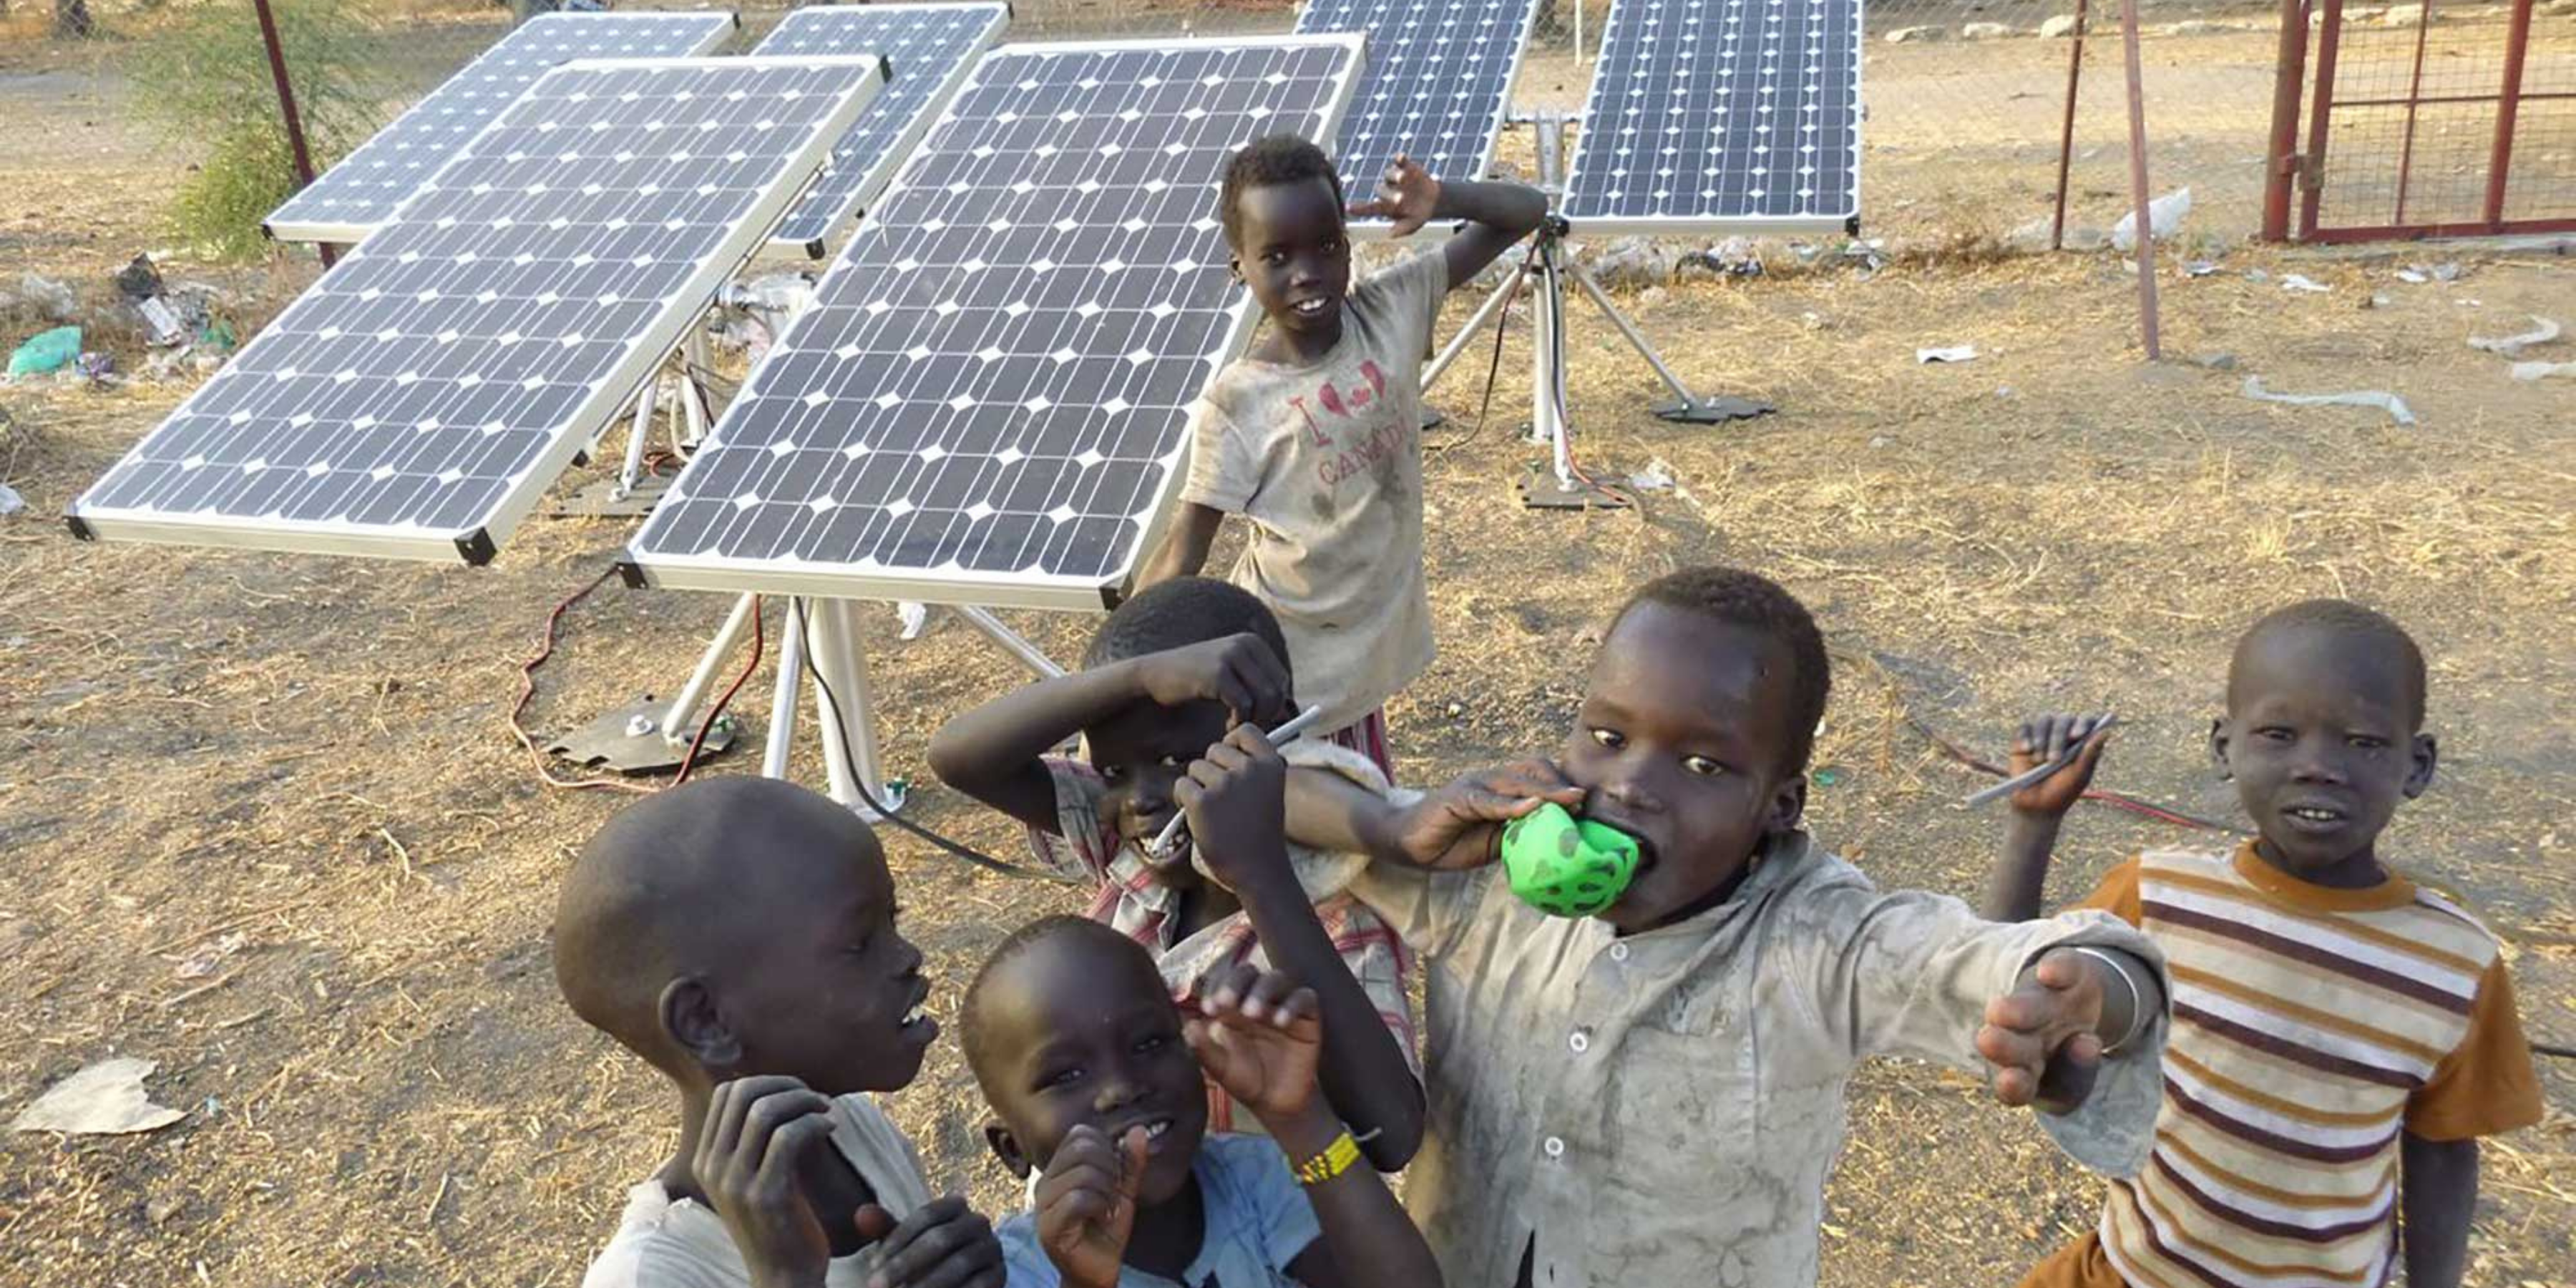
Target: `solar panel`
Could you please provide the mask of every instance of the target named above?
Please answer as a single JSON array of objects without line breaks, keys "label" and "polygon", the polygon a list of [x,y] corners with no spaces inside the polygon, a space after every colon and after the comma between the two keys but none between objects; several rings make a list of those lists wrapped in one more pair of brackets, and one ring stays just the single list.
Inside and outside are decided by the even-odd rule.
[{"label": "solar panel", "polygon": [[825,243],[881,191],[900,162],[964,79],[974,59],[998,40],[1011,15],[1008,4],[997,1],[969,3],[818,5],[793,12],[753,50],[758,55],[879,54],[890,60],[894,79],[838,144],[824,175],[773,234],[773,241],[821,256]]},{"label": "solar panel", "polygon": [[274,211],[263,222],[269,234],[282,241],[352,244],[362,240],[548,69],[576,59],[686,57],[706,53],[733,32],[737,21],[731,12],[686,13],[554,13],[537,16],[512,31]]},{"label": "solar panel", "polygon": [[378,231],[297,300],[73,505],[71,525],[82,536],[484,561],[557,473],[624,407],[812,177],[884,78],[879,59],[602,60],[550,70]]},{"label": "solar panel", "polygon": [[654,585],[1097,609],[1117,589],[1157,528],[1188,438],[1188,409],[1206,379],[1238,350],[1251,322],[1247,297],[1231,283],[1215,202],[1225,163],[1245,141],[1278,130],[1331,139],[1362,61],[1358,35],[1003,47],[984,59],[822,282],[813,308],[764,359],[627,551],[633,570]]},{"label": "solar panel", "polygon": [[[1310,0],[1297,20],[1298,32],[1359,31],[1369,35],[1369,65],[1341,128],[1336,152],[1346,183],[1361,190],[1374,184],[1397,155],[1409,155],[1436,177],[1478,179],[1487,175],[1536,12],[1536,0]],[[1353,225],[1358,233],[1383,232],[1382,220]]]},{"label": "solar panel", "polygon": [[1861,0],[1613,0],[1561,209],[1582,232],[1834,231],[1858,215]]}]

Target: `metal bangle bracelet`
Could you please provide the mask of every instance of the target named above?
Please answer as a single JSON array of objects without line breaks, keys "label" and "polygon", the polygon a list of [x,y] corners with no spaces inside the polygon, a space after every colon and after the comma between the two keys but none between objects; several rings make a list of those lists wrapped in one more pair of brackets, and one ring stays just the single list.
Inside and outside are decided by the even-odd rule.
[{"label": "metal bangle bracelet", "polygon": [[2098,961],[2113,975],[2119,979],[2131,1002],[2131,1025],[2118,1041],[2105,1044],[2101,1053],[2106,1057],[2117,1055],[2144,1032],[2151,1021],[2144,1008],[2143,992],[2129,972],[2129,968],[2109,951],[2089,945],[2074,945],[2072,951]]}]

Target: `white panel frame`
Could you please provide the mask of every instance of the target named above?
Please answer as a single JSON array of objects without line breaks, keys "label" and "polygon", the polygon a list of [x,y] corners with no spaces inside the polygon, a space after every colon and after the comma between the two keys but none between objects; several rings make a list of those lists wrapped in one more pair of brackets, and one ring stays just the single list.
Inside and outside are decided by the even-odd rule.
[{"label": "white panel frame", "polygon": [[[902,568],[697,555],[643,555],[630,540],[621,558],[629,582],[661,589],[727,591],[1097,612],[1110,604],[1132,577],[1136,564],[1158,545],[1169,519],[1199,420],[1194,409],[1183,425],[1175,451],[1162,460],[1164,479],[1126,565],[1102,580],[1031,573]],[[1191,40],[1155,39],[1011,43],[995,48],[974,64],[977,73],[1011,58],[1090,52],[1171,51],[1199,47],[1218,49],[1342,47],[1348,58],[1323,107],[1322,133],[1334,140],[1366,62],[1366,39],[1360,32],[1206,38]],[[1247,290],[1237,285],[1218,365],[1234,360],[1248,343],[1258,311]],[[816,289],[819,297],[841,272],[856,271],[845,257],[837,259]],[[914,149],[888,192],[905,187],[920,153]],[[793,329],[763,357],[763,364],[780,359],[793,337]],[[956,95],[941,110],[939,125],[953,118]],[[761,373],[757,367],[742,382],[749,390]]]},{"label": "white panel frame", "polygon": [[[1792,216],[1722,216],[1676,215],[1650,216],[1586,215],[1574,209],[1571,203],[1587,152],[1585,141],[1593,121],[1603,119],[1601,97],[1606,91],[1601,62],[1596,62],[1561,198],[1562,212],[1575,236],[1648,236],[1834,234],[1855,230],[1862,208],[1862,156],[1866,118],[1863,72],[1866,49],[1866,0],[1850,0],[1854,4],[1852,209],[1847,213]],[[1611,0],[1611,10],[1603,25],[1603,44],[1627,6],[1638,3],[1661,3],[1665,0]]]},{"label": "white panel frame", "polygon": [[[860,7],[875,13],[930,10],[951,11],[963,8],[989,8],[989,21],[930,98],[926,99],[903,131],[894,138],[854,191],[847,207],[837,213],[823,233],[813,240],[773,237],[769,244],[777,249],[803,252],[813,258],[822,258],[830,242],[847,237],[853,226],[887,189],[897,171],[939,119],[985,55],[999,43],[1014,15],[1008,0],[951,0],[933,3],[868,3]],[[805,12],[829,12],[835,6],[821,5],[791,11],[781,28]],[[895,78],[906,74],[899,65],[891,70]]]},{"label": "white panel frame", "polygon": [[[552,68],[530,86],[530,94],[557,76],[606,74],[672,67],[863,67],[869,71],[814,128],[813,136],[725,240],[663,305],[663,313],[634,337],[619,361],[557,429],[553,440],[513,481],[482,523],[465,529],[431,529],[415,525],[373,525],[95,507],[76,500],[66,515],[75,533],[91,539],[203,545],[284,551],[486,563],[563,472],[613,420],[621,415],[738,269],[756,253],[769,230],[818,174],[832,146],[881,90],[886,76],[882,58],[813,56],[789,58],[578,60]],[[508,114],[507,109],[423,184],[427,189],[469,157]],[[185,414],[214,384],[209,380],[161,422]]]},{"label": "white panel frame", "polygon": [[[358,244],[397,214],[412,198],[407,196],[390,207],[386,221],[367,224],[279,220],[273,210],[261,228],[271,240],[288,243]],[[407,109],[341,160],[344,165],[417,112],[438,89],[473,70],[516,31],[507,34],[411,104]],[[689,11],[633,11],[542,14],[536,22],[551,18],[588,23],[598,21],[634,23],[695,16]],[[728,11],[720,13],[731,21],[714,26],[709,35],[694,48],[667,57],[702,58],[737,33],[740,25],[739,15]],[[338,168],[337,164],[316,177],[313,184],[300,188],[278,207],[281,212]],[[459,145],[458,156],[481,139],[481,131]],[[422,181],[423,188],[439,171],[434,171]],[[707,11],[710,16],[718,16],[718,11]],[[509,109],[505,106],[495,119]]]},{"label": "white panel frame", "polygon": [[[1482,181],[1491,177],[1502,130],[1509,122],[1512,104],[1518,94],[1541,0],[1522,0],[1527,6],[1493,123],[1482,142],[1474,173],[1463,178]],[[1352,241],[1395,241],[1389,220],[1346,220],[1346,229]],[[1404,240],[1437,243],[1454,234],[1454,226],[1435,221]],[[1355,176],[1343,175],[1347,198],[1352,180],[1374,186],[1377,176]],[[1303,22],[1313,0],[1300,5],[1297,22]]]}]

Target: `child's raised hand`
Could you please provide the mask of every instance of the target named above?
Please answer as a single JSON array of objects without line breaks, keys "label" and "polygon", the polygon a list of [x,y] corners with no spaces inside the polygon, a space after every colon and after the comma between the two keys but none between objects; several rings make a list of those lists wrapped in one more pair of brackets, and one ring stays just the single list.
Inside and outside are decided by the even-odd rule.
[{"label": "child's raised hand", "polygon": [[1072,1127],[1051,1157],[1035,1188],[1034,1198],[1039,1242],[1069,1288],[1115,1288],[1137,1212],[1137,1200],[1147,1166],[1147,1139],[1144,1127],[1134,1127],[1115,1143],[1099,1128],[1083,1124]]},{"label": "child's raised hand", "polygon": [[1271,727],[1293,716],[1287,667],[1263,639],[1248,632],[1139,657],[1134,663],[1137,682],[1148,698],[1160,706],[1173,707],[1204,699],[1223,702],[1239,722]]},{"label": "child's raised hand", "polygon": [[2023,814],[2054,818],[2061,817],[2085,794],[2110,735],[2101,716],[2057,714],[2038,717],[2023,723],[2013,745],[2009,770],[2014,776],[2063,757],[2069,747],[2082,745],[2073,761],[2055,773],[2013,793],[2009,799],[2013,809]]},{"label": "child's raised hand", "polygon": [[1990,1001],[1974,1045],[1994,1069],[1991,1087],[1998,1101],[2009,1106],[2035,1105],[2047,1112],[2062,1113],[2081,1105],[2091,1092],[2104,1048],[2098,1033],[2106,997],[2101,979],[2083,955],[2065,947],[2049,950],[2020,978],[2013,990]]},{"label": "child's raised hand", "polygon": [[1417,231],[1433,217],[1441,194],[1441,183],[1408,156],[1399,154],[1387,168],[1372,199],[1353,202],[1348,207],[1348,214],[1357,218],[1383,218],[1391,221],[1390,235],[1397,237],[1407,236]]},{"label": "child's raised hand", "polygon": [[1394,842],[1407,861],[1425,868],[1460,869],[1477,867],[1493,861],[1502,825],[1552,801],[1571,810],[1581,804],[1585,792],[1570,782],[1551,760],[1536,758],[1505,766],[1471,773],[1429,793],[1399,814],[1394,827]]},{"label": "child's raised hand", "polygon": [[713,1089],[704,1130],[690,1163],[692,1173],[740,1251],[757,1288],[799,1288],[822,1285],[831,1253],[828,1239],[797,1178],[802,1160],[831,1134],[830,1101],[791,1076],[757,1076],[721,1083]]},{"label": "child's raised hand", "polygon": [[1211,1078],[1268,1125],[1288,1122],[1314,1104],[1318,1089],[1317,1072],[1323,1035],[1318,997],[1288,976],[1239,963],[1201,993],[1200,1014],[1185,1021],[1185,1038]]},{"label": "child's raised hand", "polygon": [[1196,855],[1219,883],[1240,894],[1247,883],[1265,872],[1288,874],[1285,846],[1285,764],[1257,724],[1241,724],[1190,765],[1173,787],[1173,798],[1187,814]]}]

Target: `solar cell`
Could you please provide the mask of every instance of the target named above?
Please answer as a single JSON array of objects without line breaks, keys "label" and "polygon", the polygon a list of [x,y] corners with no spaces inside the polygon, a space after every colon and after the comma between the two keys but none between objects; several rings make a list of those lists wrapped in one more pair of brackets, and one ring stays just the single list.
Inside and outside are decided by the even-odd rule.
[{"label": "solar cell", "polygon": [[706,53],[733,32],[737,21],[731,12],[685,13],[554,13],[537,16],[508,34],[270,214],[263,224],[271,236],[284,241],[353,244],[368,236],[392,211],[550,68],[576,59],[686,57]]},{"label": "solar cell", "polygon": [[549,71],[355,252],[322,278],[75,503],[69,519],[82,536],[484,561],[568,461],[626,404],[807,183],[884,78],[880,59],[582,61]]},{"label": "solar cell", "polygon": [[1115,591],[1153,535],[1187,441],[1188,408],[1206,379],[1238,350],[1251,321],[1247,296],[1231,282],[1215,201],[1225,162],[1247,140],[1279,130],[1332,139],[1361,61],[1358,35],[1003,47],[985,58],[819,286],[815,305],[763,361],[627,551],[631,567],[654,585],[1097,609]]},{"label": "solar cell", "polygon": [[1562,209],[1582,232],[1829,231],[1841,228],[1858,214],[1861,0],[1613,0]]},{"label": "solar cell", "polygon": [[886,57],[894,70],[891,83],[836,146],[823,176],[774,233],[773,240],[821,256],[826,242],[881,191],[902,159],[964,79],[974,59],[997,40],[1010,19],[1009,5],[998,1],[969,3],[818,5],[794,11],[753,50],[759,55],[876,54]]},{"label": "solar cell", "polygon": [[[1398,154],[1409,155],[1436,177],[1477,179],[1487,175],[1536,12],[1536,0],[1310,0],[1296,21],[1299,32],[1357,31],[1369,36],[1369,64],[1340,130],[1336,154],[1347,183],[1358,189],[1373,185]],[[1355,223],[1354,232],[1383,234],[1383,221]]]}]

